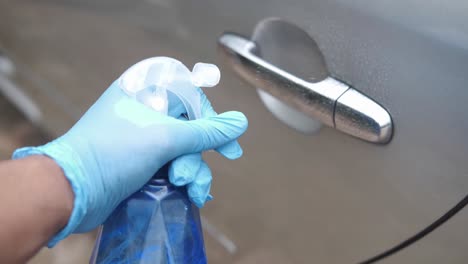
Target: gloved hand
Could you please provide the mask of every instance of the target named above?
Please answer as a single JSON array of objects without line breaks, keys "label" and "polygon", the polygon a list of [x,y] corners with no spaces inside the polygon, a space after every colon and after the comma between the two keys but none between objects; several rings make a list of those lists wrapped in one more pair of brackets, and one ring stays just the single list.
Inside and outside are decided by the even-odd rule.
[{"label": "gloved hand", "polygon": [[76,124],[63,136],[45,145],[37,147],[28,147],[17,150],[13,155],[15,159],[37,154],[42,154],[53,158],[63,170],[75,194],[74,207],[67,226],[48,243],[50,247],[70,234],[89,231],[103,223],[120,202],[139,189],[167,162],[174,160],[170,168],[170,180],[177,185],[188,184],[188,193],[195,205],[202,206],[208,196],[211,180],[211,173],[206,163],[202,161],[200,152],[215,149],[227,158],[234,159],[242,156],[242,150],[235,140],[244,133],[248,125],[246,117],[240,112],[228,112],[217,115],[206,98],[202,93],[202,106],[203,118],[191,121],[183,120],[183,106],[172,101],[169,106],[169,116],[165,116],[129,97],[120,88],[118,82],[114,82]]},{"label": "gloved hand", "polygon": [[[199,207],[203,206],[205,202],[212,199],[212,197],[209,193],[211,185],[212,177],[211,172],[207,164],[202,159],[201,153],[191,153],[179,157],[172,161],[169,168],[169,178],[170,182],[177,186],[187,185],[187,189],[190,200]],[[232,160],[236,159],[242,156],[243,152],[241,147],[236,140],[230,142],[217,148],[216,151],[225,157]],[[169,109],[168,114],[181,120],[187,120],[185,116],[186,111],[183,105],[177,97],[169,94],[169,105],[174,106]],[[208,118],[217,116],[217,113],[215,112],[205,94],[198,88],[201,100],[201,112],[202,118]]]}]

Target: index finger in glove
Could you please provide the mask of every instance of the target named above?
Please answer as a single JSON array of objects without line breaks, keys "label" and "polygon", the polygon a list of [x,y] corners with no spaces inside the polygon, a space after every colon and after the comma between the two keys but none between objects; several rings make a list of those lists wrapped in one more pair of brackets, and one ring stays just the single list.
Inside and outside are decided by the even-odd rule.
[{"label": "index finger in glove", "polygon": [[[181,186],[190,183],[195,180],[195,176],[201,165],[202,161],[201,153],[195,153],[191,154],[186,154],[174,159],[169,168],[169,178],[172,183],[177,186]],[[234,140],[216,149],[218,153],[229,159],[234,159],[238,158],[243,154],[242,149],[236,140]],[[218,115],[217,114],[212,107],[211,104],[205,94],[199,88],[199,92],[201,97],[201,110],[203,118],[210,117]],[[181,116],[177,119],[183,120],[187,120],[185,117]]]},{"label": "index finger in glove", "polygon": [[[232,160],[235,159],[239,158],[243,153],[242,149],[240,145],[237,141],[238,140],[234,140],[216,149],[215,150],[222,155],[227,158]],[[201,112],[203,118],[215,116],[217,115],[206,95],[205,95],[201,89],[198,89],[199,92],[201,97]]]}]

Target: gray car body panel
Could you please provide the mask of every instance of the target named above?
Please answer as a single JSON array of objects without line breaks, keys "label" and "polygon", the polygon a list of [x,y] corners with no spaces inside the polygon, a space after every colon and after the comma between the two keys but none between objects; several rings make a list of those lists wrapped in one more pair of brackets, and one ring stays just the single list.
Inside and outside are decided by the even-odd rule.
[{"label": "gray car body panel", "polygon": [[[235,109],[245,112],[250,121],[249,131],[241,140],[246,155],[237,162],[227,161],[210,153],[206,155],[214,174],[213,194],[216,199],[203,210],[204,215],[240,247],[236,255],[209,255],[214,264],[249,259],[272,263],[347,263],[358,261],[382,251],[405,239],[432,222],[464,197],[468,189],[468,142],[465,138],[468,133],[468,85],[468,4],[462,1],[449,1],[442,4],[423,1],[281,1],[271,0],[249,1],[172,1],[168,0],[124,1],[6,1],[0,2],[0,43],[17,64],[20,72],[17,78],[27,94],[38,103],[44,116],[43,127],[56,135],[65,132],[106,88],[130,65],[146,57],[161,55],[176,57],[191,66],[198,61],[217,62],[216,41],[223,31],[232,31],[249,36],[257,23],[267,18],[276,17],[289,21],[307,31],[320,47],[331,75],[351,85],[383,105],[392,115],[395,127],[393,142],[384,146],[369,144],[326,127],[315,135],[303,135],[285,126],[267,111],[254,90],[234,75],[225,64],[220,64],[223,75],[219,86],[207,92],[218,112]],[[397,263],[462,263],[468,256],[465,248],[468,243],[467,228],[468,215],[464,212],[416,246],[395,257]]]}]

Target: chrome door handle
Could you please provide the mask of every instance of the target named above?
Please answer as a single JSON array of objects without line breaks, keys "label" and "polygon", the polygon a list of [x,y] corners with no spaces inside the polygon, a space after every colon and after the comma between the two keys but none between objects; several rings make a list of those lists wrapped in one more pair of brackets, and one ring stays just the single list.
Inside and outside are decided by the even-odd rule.
[{"label": "chrome door handle", "polygon": [[366,141],[385,144],[391,140],[393,129],[392,120],[388,112],[381,106],[363,94],[344,83],[329,76],[320,82],[314,83],[306,81],[283,70],[257,56],[258,48],[255,43],[237,34],[231,33],[225,33],[219,38],[218,43],[222,54],[235,72],[254,87],[259,87],[289,105],[311,117],[329,126]]}]

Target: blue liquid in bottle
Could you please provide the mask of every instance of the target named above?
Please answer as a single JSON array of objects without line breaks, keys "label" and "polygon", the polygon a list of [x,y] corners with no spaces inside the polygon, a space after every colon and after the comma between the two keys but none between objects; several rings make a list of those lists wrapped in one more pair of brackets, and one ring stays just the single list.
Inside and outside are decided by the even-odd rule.
[{"label": "blue liquid in bottle", "polygon": [[104,224],[97,239],[90,263],[94,264],[158,264],[162,263],[189,264],[207,263],[199,212],[198,208],[189,201],[185,187],[178,187],[171,185],[167,179],[167,166],[165,166],[139,191],[121,203],[111,215]]}]

